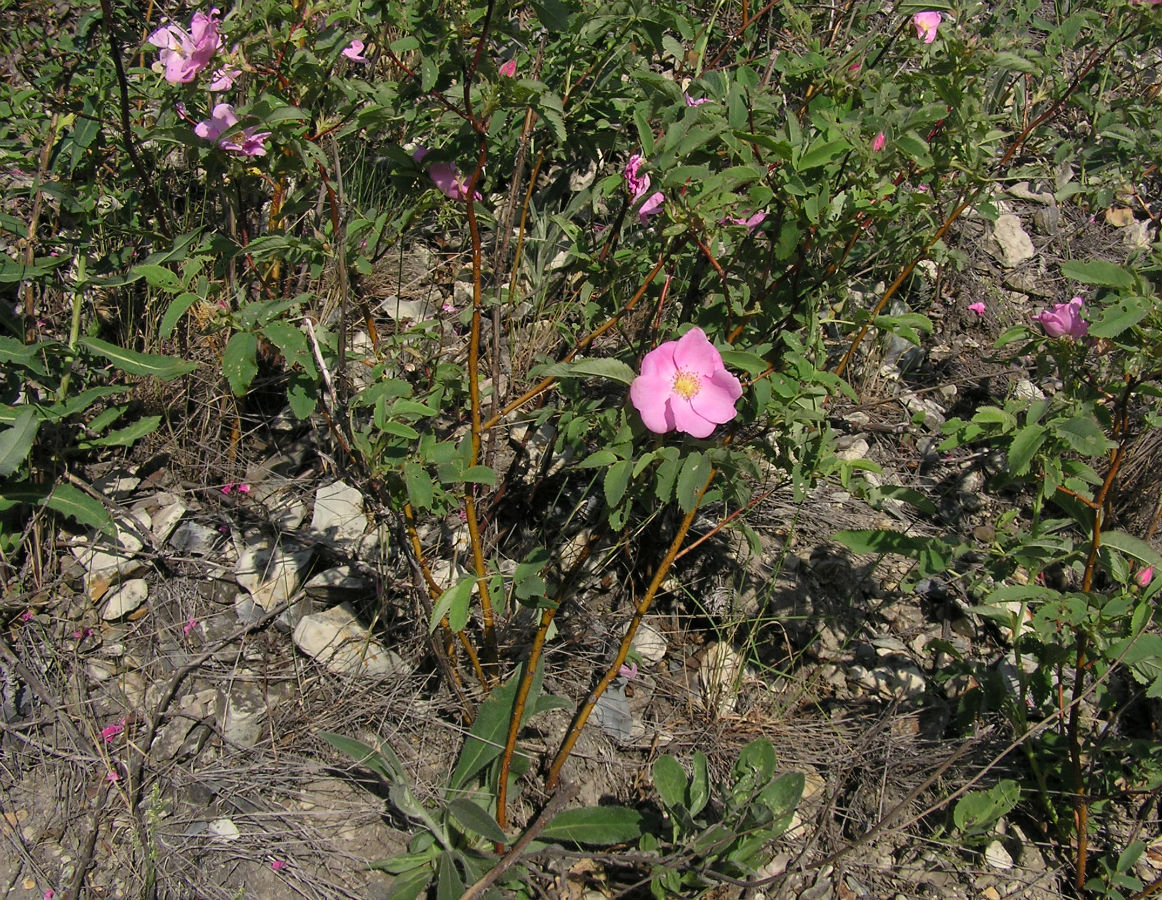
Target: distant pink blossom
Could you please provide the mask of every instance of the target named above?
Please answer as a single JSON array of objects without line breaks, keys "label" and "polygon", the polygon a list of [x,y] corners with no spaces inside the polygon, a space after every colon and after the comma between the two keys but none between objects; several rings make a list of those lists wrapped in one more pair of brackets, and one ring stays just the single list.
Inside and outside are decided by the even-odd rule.
[{"label": "distant pink blossom", "polygon": [[1057,303],[1052,310],[1046,310],[1034,317],[1042,326],[1046,334],[1052,338],[1058,338],[1067,337],[1071,339],[1079,339],[1085,337],[1088,333],[1088,323],[1081,315],[1081,308],[1084,304],[1084,300],[1080,296],[1072,298],[1068,303]]},{"label": "distant pink blossom", "polygon": [[857,72],[861,70],[862,66],[861,62],[854,62],[848,66],[848,71],[853,72]]},{"label": "distant pink blossom", "polygon": [[114,737],[124,731],[126,720],[124,717],[119,723],[106,726],[99,734],[107,744],[112,741]]},{"label": "distant pink blossom", "polygon": [[50,888],[45,891],[43,896],[43,900],[52,900],[55,896],[55,891]]},{"label": "distant pink blossom", "polygon": [[194,130],[196,135],[215,144],[225,151],[248,156],[262,156],[266,154],[265,140],[272,132],[256,132],[254,127],[245,128],[239,135],[242,139],[241,143],[233,139],[223,139],[223,134],[236,125],[239,119],[232,106],[224,102],[214,105],[210,119],[196,124]]},{"label": "distant pink blossom", "polygon": [[35,614],[31,608],[27,608],[29,609],[24,610],[20,617],[21,621],[29,621],[33,619]]},{"label": "distant pink blossom", "polygon": [[725,217],[719,220],[719,224],[728,224],[746,226],[749,232],[753,232],[765,219],[767,214],[765,211],[759,211],[748,216],[736,217]]},{"label": "distant pink blossom", "polygon": [[642,362],[641,374],[631,383],[630,398],[648,430],[659,434],[677,430],[698,438],[708,437],[718,425],[730,421],[736,414],[735,403],[743,393],[738,378],[726,370],[721,355],[700,328],[694,327],[678,340],[666,342],[646,354]]},{"label": "distant pink blossom", "polygon": [[220,490],[221,493],[228,495],[235,492],[242,494],[248,494],[251,490],[250,485],[243,483],[235,483],[231,482],[224,485]]},{"label": "distant pink blossom", "polygon": [[499,74],[505,77],[510,78],[516,77],[517,65],[515,58],[508,60],[499,66]]},{"label": "distant pink blossom", "polygon": [[187,636],[197,627],[197,622],[194,616],[190,615],[188,618],[187,622],[183,627],[183,634]]},{"label": "distant pink blossom", "polygon": [[632,680],[638,676],[638,666],[636,662],[634,662],[627,665],[625,664],[621,665],[619,669],[619,676],[626,679],[627,681]]},{"label": "distant pink blossom", "polygon": [[[644,161],[640,154],[634,154],[630,158],[625,170],[626,181],[635,202],[649,191],[651,184],[650,175],[639,172]],[[664,203],[664,194],[656,191],[643,202],[637,211],[640,224],[645,224],[649,216],[655,214]]]},{"label": "distant pink blossom", "polygon": [[690,107],[697,107],[709,102],[710,102],[710,98],[693,98],[689,93],[684,93],[685,106]]},{"label": "distant pink blossom", "polygon": [[164,79],[173,84],[192,82],[207,66],[221,45],[218,18],[219,10],[215,8],[209,14],[198,12],[193,15],[189,32],[176,25],[163,26],[149,35],[148,42],[159,48],[159,60],[164,67]]},{"label": "distant pink blossom", "polygon": [[934,11],[917,12],[912,18],[912,22],[917,32],[917,37],[923,40],[925,44],[931,44],[936,40],[938,29],[942,21],[941,13]]},{"label": "distant pink blossom", "polygon": [[967,308],[979,317],[983,317],[986,310],[986,306],[984,302],[978,302],[969,304]]},{"label": "distant pink blossom", "polygon": [[270,867],[274,871],[279,871],[287,867],[288,863],[282,860],[273,860]]},{"label": "distant pink blossom", "polygon": [[883,131],[879,131],[871,143],[871,148],[873,152],[879,152],[883,150],[886,144],[886,137]]},{"label": "distant pink blossom", "polygon": [[[1135,579],[1138,585],[1143,588],[1147,587],[1152,581],[1154,574],[1154,566],[1147,566],[1147,567],[1138,572]],[[1158,2],[1162,2],[1162,0],[1158,0]]]},{"label": "distant pink blossom", "polygon": [[116,783],[120,781],[120,776],[118,772],[112,769],[107,772],[106,780],[111,783]]},{"label": "distant pink blossom", "polygon": [[362,63],[369,61],[363,54],[365,47],[365,43],[361,40],[355,39],[341,51],[341,55],[352,61]]}]

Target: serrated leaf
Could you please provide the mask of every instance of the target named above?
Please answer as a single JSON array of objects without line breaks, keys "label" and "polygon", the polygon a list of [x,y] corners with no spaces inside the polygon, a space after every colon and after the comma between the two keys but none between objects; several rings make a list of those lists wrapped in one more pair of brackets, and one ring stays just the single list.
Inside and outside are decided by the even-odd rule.
[{"label": "serrated leaf", "polygon": [[626,363],[616,359],[596,358],[577,360],[567,363],[554,364],[537,370],[538,374],[545,377],[565,378],[584,377],[599,377],[617,381],[629,386],[637,375]]},{"label": "serrated leaf", "polygon": [[90,351],[106,359],[121,371],[132,375],[156,377],[164,381],[171,380],[194,370],[198,364],[192,361],[185,361],[164,355],[142,353],[124,348],[93,337],[81,337],[78,343]]},{"label": "serrated leaf", "polygon": [[1010,471],[1014,476],[1020,476],[1026,473],[1033,457],[1044,442],[1046,434],[1046,428],[1038,423],[1025,426],[1016,433],[1008,451],[1008,463]]},{"label": "serrated leaf", "polygon": [[84,525],[103,532],[112,527],[112,521],[104,505],[93,497],[70,484],[57,484],[44,502],[46,506]]},{"label": "serrated leaf", "polygon": [[1100,455],[1115,444],[1106,437],[1104,432],[1093,418],[1082,414],[1069,419],[1052,423],[1056,433],[1076,452],[1089,457]]},{"label": "serrated leaf", "polygon": [[30,407],[23,407],[16,414],[12,425],[0,432],[0,477],[8,477],[21,466],[30,453],[39,428],[40,422],[34,409]]},{"label": "serrated leaf", "polygon": [[577,468],[581,469],[598,468],[605,468],[613,464],[618,461],[618,456],[608,449],[602,449],[593,453],[577,464]]},{"label": "serrated leaf", "polygon": [[1120,298],[1114,303],[1108,305],[1101,310],[1100,319],[1090,323],[1088,334],[1094,337],[1112,339],[1133,326],[1147,316],[1153,307],[1153,301],[1146,297],[1135,296]]},{"label": "serrated leaf", "polygon": [[[433,633],[445,615],[449,616],[450,626],[454,632],[462,630],[465,626],[467,619],[466,613],[476,580],[475,576],[465,576],[444,591],[434,605],[429,625],[429,633]],[[451,620],[453,610],[456,610],[457,618],[460,622],[460,628],[452,627]]]},{"label": "serrated leaf", "polygon": [[559,814],[545,827],[540,836],[542,840],[570,842],[582,844],[605,845],[620,843],[635,840],[641,833],[642,816],[637,810],[618,806],[601,806],[566,810]]},{"label": "serrated leaf", "polygon": [[1137,560],[1145,565],[1154,567],[1157,573],[1162,573],[1162,555],[1149,544],[1136,537],[1120,531],[1102,531],[1101,538],[1102,545],[1119,551]]},{"label": "serrated leaf", "polygon": [[469,833],[480,836],[497,843],[503,843],[507,842],[507,837],[494,818],[485,810],[472,800],[461,798],[451,800],[447,806],[450,816]]},{"label": "serrated leaf", "polygon": [[425,509],[430,506],[434,498],[434,484],[432,480],[421,466],[414,462],[409,461],[403,464],[403,478],[409,501],[414,509]]},{"label": "serrated leaf", "polygon": [[497,485],[497,476],[495,471],[490,467],[479,465],[467,467],[462,473],[461,480],[472,483],[478,483],[493,486]]},{"label": "serrated leaf", "polygon": [[1119,266],[1103,260],[1081,261],[1070,260],[1062,263],[1061,272],[1066,277],[1087,284],[1114,288],[1125,289],[1132,287],[1134,279],[1130,272]]},{"label": "serrated leaf", "polygon": [[172,271],[162,266],[150,264],[140,264],[132,267],[130,275],[143,277],[150,286],[169,293],[176,293],[182,291],[184,286],[180,278]]}]

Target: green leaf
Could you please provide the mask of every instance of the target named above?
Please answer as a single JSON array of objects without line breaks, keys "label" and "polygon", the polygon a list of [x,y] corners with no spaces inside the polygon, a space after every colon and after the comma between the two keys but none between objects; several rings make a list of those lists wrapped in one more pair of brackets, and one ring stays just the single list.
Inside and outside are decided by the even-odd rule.
[{"label": "green leaf", "polygon": [[387,890],[387,900],[416,900],[425,890],[432,879],[432,870],[430,864],[426,864],[401,873],[393,878]]},{"label": "green leaf", "polygon": [[679,762],[672,756],[666,754],[661,756],[655,761],[652,772],[654,786],[666,808],[672,808],[676,807],[684,802],[687,784],[686,776]]},{"label": "green leaf", "polygon": [[130,272],[131,276],[142,276],[150,286],[169,293],[177,293],[183,290],[184,285],[179,277],[172,271],[162,266],[149,264],[140,264],[133,267]]},{"label": "green leaf", "polygon": [[474,801],[463,798],[450,800],[447,808],[451,817],[469,833],[480,836],[497,843],[503,843],[507,842],[507,837],[492,816]]},{"label": "green leaf", "polygon": [[1122,289],[1127,289],[1132,287],[1134,280],[1132,274],[1122,267],[1103,260],[1091,261],[1067,261],[1062,264],[1061,271],[1065,277],[1087,284]]},{"label": "green leaf", "polygon": [[164,355],[142,353],[117,346],[97,338],[83,336],[79,340],[79,344],[94,353],[105,358],[121,371],[132,375],[156,377],[164,381],[172,380],[196,369],[197,365],[194,361],[185,361]]},{"label": "green leaf", "polygon": [[607,470],[604,480],[604,492],[607,504],[612,508],[617,506],[625,495],[628,486],[633,465],[633,460],[619,460]]},{"label": "green leaf", "polygon": [[617,359],[595,358],[550,365],[536,370],[536,374],[543,377],[567,378],[586,377],[599,377],[617,381],[629,386],[636,377],[636,373],[625,363]]},{"label": "green leaf", "polygon": [[35,344],[26,345],[14,338],[0,335],[0,363],[15,365],[28,370],[38,375],[43,376],[48,374],[44,364],[44,352],[53,347],[57,342],[39,342]]},{"label": "green leaf", "polygon": [[1162,676],[1162,634],[1144,633],[1132,638],[1127,638],[1112,644],[1106,654],[1109,659],[1116,659],[1121,657],[1123,664],[1127,666],[1139,684],[1149,684]]},{"label": "green leaf", "polygon": [[[449,616],[449,626],[455,632],[462,630],[466,626],[469,603],[476,580],[475,576],[469,575],[463,577],[454,585],[446,589],[434,605],[429,625],[429,633],[433,633],[439,625],[445,615]],[[454,609],[457,619],[460,623],[460,628],[452,627],[452,615]]]},{"label": "green leaf", "polygon": [[112,432],[104,436],[81,442],[78,446],[93,447],[132,446],[141,438],[155,431],[160,423],[162,416],[147,416],[132,424]]},{"label": "green leaf", "polygon": [[695,816],[704,808],[710,797],[707,756],[700,750],[695,750],[693,758],[692,774],[690,782],[686,805],[691,815]]},{"label": "green leaf", "polygon": [[798,805],[801,799],[805,785],[805,775],[800,772],[791,772],[781,776],[763,790],[759,795],[759,799],[770,811],[774,818],[778,819],[791,813]]},{"label": "green leaf", "polygon": [[577,468],[581,469],[598,468],[605,468],[613,464],[618,461],[618,456],[608,449],[602,449],[593,453],[577,464]]},{"label": "green leaf", "polygon": [[434,484],[432,480],[421,466],[414,462],[404,462],[403,469],[403,477],[410,504],[417,510],[429,508],[434,498]]},{"label": "green leaf", "polygon": [[1162,556],[1151,545],[1140,539],[1120,531],[1102,531],[1101,538],[1102,545],[1119,551],[1137,560],[1145,565],[1152,566],[1156,569],[1156,577],[1162,573]]},{"label": "green leaf", "polygon": [[1028,470],[1033,457],[1044,442],[1046,435],[1046,428],[1038,423],[1025,426],[1016,433],[1009,448],[1008,455],[1008,463],[1011,474],[1015,476],[1024,475]]},{"label": "green leaf", "polygon": [[200,299],[195,293],[185,292],[176,297],[168,306],[159,325],[159,336],[164,339],[168,339],[172,334],[179,320]]},{"label": "green leaf", "polygon": [[462,474],[462,480],[466,482],[485,484],[489,486],[495,486],[497,483],[497,476],[495,471],[490,467],[479,465],[475,465],[465,469]]},{"label": "green leaf", "polygon": [[918,572],[923,577],[944,571],[950,562],[953,550],[952,546],[940,538],[908,535],[888,529],[840,530],[832,538],[858,554],[881,554],[892,553],[915,559],[918,563]]},{"label": "green leaf", "polygon": [[1120,298],[1115,302],[1101,309],[1100,320],[1090,323],[1088,334],[1094,337],[1113,339],[1142,320],[1153,309],[1154,301],[1150,298],[1138,296]]},{"label": "green leaf", "polygon": [[1016,781],[1006,779],[986,790],[971,791],[958,800],[953,812],[953,822],[959,830],[977,832],[987,830],[1002,816],[1009,812],[1016,804],[1020,796],[1020,788]]},{"label": "green leaf", "polygon": [[223,354],[223,371],[235,396],[244,396],[257,373],[257,336],[250,332],[235,332],[228,341]]},{"label": "green leaf", "polygon": [[913,131],[909,131],[895,137],[892,141],[894,145],[920,168],[925,169],[932,168],[934,164],[927,141]]},{"label": "green leaf", "polygon": [[698,501],[700,492],[706,484],[711,468],[710,462],[702,453],[695,451],[686,458],[678,476],[676,496],[681,510],[687,513],[694,509]]},{"label": "green leaf", "polygon": [[[506,683],[493,690],[487,699],[478,707],[477,714],[448,784],[449,792],[459,791],[469,780],[499,756],[503,749],[514,708],[516,692],[524,667],[523,663]],[[539,665],[535,671],[521,724],[531,718],[534,701],[539,695],[543,672]]]},{"label": "green leaf", "polygon": [[542,840],[569,842],[582,844],[607,845],[631,841],[639,837],[642,832],[642,816],[637,810],[618,806],[601,806],[566,810],[559,814],[545,827],[540,836]]},{"label": "green leaf", "polygon": [[794,167],[797,172],[803,172],[810,169],[826,165],[848,150],[851,145],[845,140],[840,139],[828,141],[818,142],[813,145],[799,158]]},{"label": "green leaf", "polygon": [[36,411],[31,407],[22,407],[16,414],[13,424],[0,433],[0,477],[8,477],[21,466],[30,453],[38,431],[40,422],[36,415]]},{"label": "green leaf", "polygon": [[70,484],[57,484],[45,501],[46,506],[86,526],[102,531],[109,529],[113,525],[109,513],[101,502]]},{"label": "green leaf", "polygon": [[1114,445],[1106,436],[1104,432],[1091,416],[1079,415],[1069,419],[1052,423],[1057,435],[1063,439],[1074,451],[1085,456],[1098,456]]},{"label": "green leaf", "polygon": [[437,864],[437,879],[436,896],[440,898],[457,898],[464,892],[465,886],[456,865],[455,858],[451,853],[445,852],[439,858]]},{"label": "green leaf", "polygon": [[355,739],[329,732],[320,732],[318,735],[340,751],[348,755],[360,765],[367,767],[391,783],[404,782],[405,774],[403,767],[393,750],[386,742],[382,742],[377,750]]}]

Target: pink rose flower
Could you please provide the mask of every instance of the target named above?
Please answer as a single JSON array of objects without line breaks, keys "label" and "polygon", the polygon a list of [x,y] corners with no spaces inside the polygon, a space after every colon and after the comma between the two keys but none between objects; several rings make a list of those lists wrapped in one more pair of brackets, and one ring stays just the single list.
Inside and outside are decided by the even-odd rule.
[{"label": "pink rose flower", "polygon": [[873,152],[879,152],[883,150],[886,144],[886,138],[884,132],[880,131],[872,141],[871,148]]},{"label": "pink rose flower", "polygon": [[242,142],[222,139],[222,135],[238,123],[239,119],[231,104],[219,103],[212,110],[211,119],[196,124],[194,131],[200,137],[214,143],[223,150],[246,156],[261,156],[266,154],[265,139],[270,136],[271,132],[256,132],[253,126],[245,129],[241,132]]},{"label": "pink rose flower", "polygon": [[742,388],[738,379],[726,370],[721,356],[700,328],[694,327],[678,340],[662,343],[643,358],[641,374],[631,383],[630,398],[649,431],[662,434],[676,429],[697,438],[707,438],[717,425],[730,421],[736,415],[735,402],[742,396]]},{"label": "pink rose flower", "polygon": [[1081,308],[1085,302],[1081,297],[1074,297],[1067,303],[1056,304],[1053,309],[1043,311],[1035,317],[1049,337],[1056,338],[1067,337],[1071,339],[1079,339],[1085,337],[1088,332],[1088,322],[1081,317]]},{"label": "pink rose flower", "polygon": [[210,92],[220,92],[228,90],[233,86],[234,80],[238,78],[242,73],[241,69],[227,67],[223,67],[214,72],[209,87]]},{"label": "pink rose flower", "polygon": [[766,218],[766,211],[760,211],[748,216],[738,217],[725,217],[719,220],[719,224],[729,224],[745,226],[749,232],[753,232]]},{"label": "pink rose flower", "polygon": [[517,64],[515,58],[507,61],[500,65],[499,70],[499,74],[505,77],[511,78],[515,77],[517,69]]},{"label": "pink rose flower", "polygon": [[967,308],[979,317],[983,317],[986,310],[986,305],[982,302],[978,302],[971,304],[969,304]]},{"label": "pink rose flower", "polygon": [[912,18],[912,22],[917,32],[917,37],[923,40],[925,44],[931,44],[936,40],[938,29],[942,21],[941,13],[934,11],[917,12]]},{"label": "pink rose flower", "polygon": [[[626,181],[635,202],[649,191],[651,184],[649,175],[640,173],[640,169],[644,160],[640,154],[633,154],[627,164],[625,171]],[[655,192],[643,202],[638,211],[639,222],[645,225],[649,216],[655,214],[664,203],[664,195],[660,192]]]},{"label": "pink rose flower", "polygon": [[684,93],[685,105],[688,107],[697,107],[711,101],[709,98],[700,98],[696,99],[692,97],[688,93]]},{"label": "pink rose flower", "polygon": [[149,43],[159,48],[159,60],[164,67],[164,79],[173,84],[192,82],[207,66],[221,44],[217,17],[220,11],[215,8],[208,14],[198,12],[193,15],[189,33],[176,25],[165,26],[154,31],[147,39]]},{"label": "pink rose flower", "polygon": [[[429,167],[428,173],[433,182],[440,191],[450,199],[465,201],[468,196],[467,180],[459,175],[458,168],[454,163],[446,162],[438,162]],[[478,201],[482,199],[480,192],[476,191],[473,196],[474,200]],[[426,149],[422,155],[426,155]]]},{"label": "pink rose flower", "polygon": [[352,61],[362,63],[369,61],[363,54],[365,47],[364,41],[356,39],[351,41],[351,43],[341,51],[341,55]]}]

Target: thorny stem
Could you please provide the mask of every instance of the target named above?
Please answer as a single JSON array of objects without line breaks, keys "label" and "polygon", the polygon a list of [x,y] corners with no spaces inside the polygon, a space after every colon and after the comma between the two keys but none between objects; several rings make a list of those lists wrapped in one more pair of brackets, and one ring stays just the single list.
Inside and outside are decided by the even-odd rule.
[{"label": "thorny stem", "polygon": [[638,602],[614,660],[578,711],[549,769],[545,784],[546,790],[551,792],[556,788],[562,768],[570,754],[597,702],[617,675],[627,656],[637,631],[678,554],[694,520],[703,496],[717,474],[717,469],[712,468],[705,483],[680,524],[677,531],[645,592]]},{"label": "thorny stem", "polygon": [[[1087,788],[1082,760],[1080,716],[1080,698],[1083,693],[1085,674],[1089,667],[1088,654],[1088,631],[1083,627],[1078,629],[1076,642],[1073,692],[1067,731],[1071,767],[1074,785],[1074,816],[1077,835],[1075,886],[1080,890],[1085,889],[1088,849],[1088,815]],[[1113,435],[1117,443],[1111,454],[1109,468],[1093,502],[1094,517],[1089,549],[1082,580],[1082,590],[1087,593],[1092,589],[1098,558],[1107,503],[1124,459],[1128,440],[1128,409],[1136,382],[1127,375],[1125,386],[1119,401],[1113,425]]]}]

